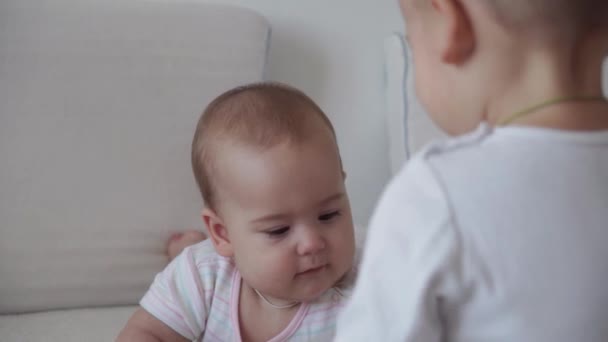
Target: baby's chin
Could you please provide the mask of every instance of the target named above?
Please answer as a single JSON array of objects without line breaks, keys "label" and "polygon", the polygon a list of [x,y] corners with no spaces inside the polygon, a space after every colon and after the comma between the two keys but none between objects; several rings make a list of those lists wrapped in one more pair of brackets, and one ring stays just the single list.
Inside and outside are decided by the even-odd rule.
[{"label": "baby's chin", "polygon": [[309,303],[314,302],[321,297],[322,297],[325,292],[331,288],[331,287],[327,288],[324,288],[320,290],[316,291],[311,291],[304,294],[300,296],[296,300],[300,302]]},{"label": "baby's chin", "polygon": [[332,288],[341,286],[343,281],[348,278],[348,272],[344,272],[336,276],[326,279],[321,282],[314,282],[312,286],[303,289],[297,299],[298,301],[307,302],[312,302],[316,300]]}]

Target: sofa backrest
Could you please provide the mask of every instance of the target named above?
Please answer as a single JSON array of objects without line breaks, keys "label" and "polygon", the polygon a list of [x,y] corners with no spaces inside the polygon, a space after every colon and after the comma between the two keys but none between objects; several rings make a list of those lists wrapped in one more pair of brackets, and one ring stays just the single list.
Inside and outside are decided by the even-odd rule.
[{"label": "sofa backrest", "polygon": [[140,0],[2,0],[0,4],[0,314],[76,307],[136,304],[156,274],[166,263],[165,244],[172,231],[203,227],[199,214],[202,204],[190,167],[190,144],[198,117],[207,103],[229,87],[263,79],[270,28],[267,20],[252,11],[234,7],[180,2],[159,2]]}]

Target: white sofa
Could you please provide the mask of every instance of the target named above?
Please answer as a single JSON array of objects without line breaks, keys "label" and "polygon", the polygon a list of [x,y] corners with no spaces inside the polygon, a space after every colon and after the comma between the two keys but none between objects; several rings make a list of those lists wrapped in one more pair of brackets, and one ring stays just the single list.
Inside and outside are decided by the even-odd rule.
[{"label": "white sofa", "polygon": [[195,123],[204,106],[219,93],[233,86],[263,79],[270,28],[267,20],[252,11],[233,7],[182,2],[159,2],[139,0],[1,0],[0,10],[0,341],[113,341],[154,276],[165,264],[164,245],[172,232],[189,228],[203,229],[198,213],[202,204],[192,176],[189,161],[189,147]]}]

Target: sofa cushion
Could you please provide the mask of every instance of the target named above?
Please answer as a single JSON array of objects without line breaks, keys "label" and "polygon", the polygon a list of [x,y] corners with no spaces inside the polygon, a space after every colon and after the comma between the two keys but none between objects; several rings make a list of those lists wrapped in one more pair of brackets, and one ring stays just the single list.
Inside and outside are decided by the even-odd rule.
[{"label": "sofa cushion", "polygon": [[125,307],[85,309],[66,310],[16,315],[0,316],[0,340],[7,342],[28,342],[51,341],[74,342],[103,342],[114,341],[118,334],[137,307]]},{"label": "sofa cushion", "polygon": [[164,246],[172,231],[190,228],[203,229],[199,215],[202,204],[191,171],[189,150],[196,122],[205,104],[231,86],[262,80],[270,27],[266,20],[252,11],[234,7],[181,2],[64,0],[3,0],[0,4],[0,199],[0,314],[101,305],[127,305],[137,303],[156,273],[165,265]]}]

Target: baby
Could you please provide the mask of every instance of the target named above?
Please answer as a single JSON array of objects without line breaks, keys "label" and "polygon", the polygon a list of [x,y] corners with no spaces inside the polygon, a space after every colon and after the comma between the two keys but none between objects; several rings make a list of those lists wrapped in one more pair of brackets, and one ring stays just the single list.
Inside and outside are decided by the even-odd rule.
[{"label": "baby", "polygon": [[608,246],[608,102],[602,94],[601,66],[608,53],[608,0],[400,0],[413,55],[417,95],[434,121],[447,133],[464,136],[433,144],[420,152],[406,164],[384,193],[372,220],[356,288],[338,323],[336,341],[477,342],[608,342]]},{"label": "baby", "polygon": [[336,317],[345,300],[341,290],[350,285],[355,253],[354,232],[350,206],[344,183],[345,177],[333,127],[321,109],[302,92],[285,85],[262,83],[232,89],[213,101],[204,112],[197,126],[192,146],[192,163],[195,177],[205,202],[202,217],[208,229],[209,239],[186,248],[158,275],[119,337],[118,341],[311,341],[331,341],[335,331]]}]

